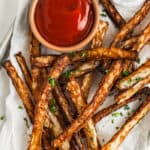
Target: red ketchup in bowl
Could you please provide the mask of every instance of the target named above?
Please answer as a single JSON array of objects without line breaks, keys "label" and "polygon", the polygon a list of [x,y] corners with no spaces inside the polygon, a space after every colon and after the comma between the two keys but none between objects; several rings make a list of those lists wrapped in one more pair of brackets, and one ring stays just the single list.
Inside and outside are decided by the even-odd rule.
[{"label": "red ketchup in bowl", "polygon": [[53,44],[59,46],[70,46],[76,44],[84,39],[89,33],[93,24],[94,18],[94,13],[92,4],[90,0],[39,0],[35,13],[35,21],[37,28],[39,32],[43,37],[44,39]]}]

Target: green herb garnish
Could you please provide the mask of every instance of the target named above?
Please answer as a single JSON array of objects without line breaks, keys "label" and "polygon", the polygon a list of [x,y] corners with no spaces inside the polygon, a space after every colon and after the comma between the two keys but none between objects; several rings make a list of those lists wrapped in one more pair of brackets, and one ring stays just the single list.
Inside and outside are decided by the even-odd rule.
[{"label": "green herb garnish", "polygon": [[56,84],[55,79],[52,77],[49,78],[49,82],[53,88],[54,86],[55,88]]},{"label": "green herb garnish", "polygon": [[19,104],[18,109],[22,109],[24,108],[20,105]]},{"label": "green herb garnish", "polygon": [[136,80],[137,81],[141,81],[143,79],[141,77],[137,77]]},{"label": "green herb garnish", "polygon": [[123,117],[123,113],[121,112],[120,111],[120,116]]},{"label": "green herb garnish", "polygon": [[116,117],[120,116],[120,112],[116,112],[112,113],[113,118],[114,117]]},{"label": "green herb garnish", "polygon": [[116,127],[116,130],[120,129],[118,128],[120,127]]},{"label": "green herb garnish", "polygon": [[125,105],[124,108],[124,110],[129,110],[131,108],[127,105]]},{"label": "green herb garnish", "polygon": [[2,116],[1,115],[0,120],[4,120],[5,118],[6,117]]},{"label": "green herb garnish", "polygon": [[128,70],[124,70],[123,72],[122,70],[122,75],[123,77],[128,76],[130,72]]},{"label": "green herb garnish", "polygon": [[76,52],[72,52],[69,54],[73,57],[76,57]]},{"label": "green herb garnish", "polygon": [[54,113],[57,111],[57,107],[56,102],[54,98],[50,99],[50,107],[49,107],[51,112]]},{"label": "green herb garnish", "polygon": [[103,17],[106,17],[107,15],[105,10],[103,9],[101,13],[99,14]]},{"label": "green herb garnish", "polygon": [[132,79],[129,79],[128,82],[130,85],[132,81]]},{"label": "green herb garnish", "polygon": [[62,75],[67,79],[69,79],[69,78],[71,74],[71,72],[72,71],[68,70]]},{"label": "green herb garnish", "polygon": [[112,122],[113,125],[114,123],[114,119],[113,118],[111,122]]},{"label": "green herb garnish", "polygon": [[86,57],[86,53],[85,52],[81,52],[81,57],[84,58]]},{"label": "green herb garnish", "polygon": [[141,61],[139,57],[136,61],[139,65]]},{"label": "green herb garnish", "polygon": [[107,74],[109,73],[109,70],[107,69],[105,69],[104,73]]},{"label": "green herb garnish", "polygon": [[90,137],[90,140],[93,141],[95,139],[92,137]]}]

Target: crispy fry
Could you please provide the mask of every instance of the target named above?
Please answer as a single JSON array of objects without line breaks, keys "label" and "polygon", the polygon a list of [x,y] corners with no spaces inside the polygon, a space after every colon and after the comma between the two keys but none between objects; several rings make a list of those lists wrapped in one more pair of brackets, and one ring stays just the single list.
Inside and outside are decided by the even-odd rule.
[{"label": "crispy fry", "polygon": [[[41,146],[41,144],[40,143],[43,129],[43,125],[45,117],[48,104],[47,97],[52,88],[53,85],[54,87],[54,84],[51,85],[48,81],[48,79],[47,79],[44,84],[43,89],[42,89],[40,94],[39,95],[39,102],[37,103],[36,110],[35,123],[34,121],[33,130],[32,132],[30,144],[28,149],[31,150],[40,150]],[[55,83],[55,79],[56,81],[64,69],[69,63],[70,65],[70,59],[66,56],[63,57],[61,57],[57,60],[56,61],[48,74],[48,77],[54,81],[53,83]]]},{"label": "crispy fry", "polygon": [[14,86],[15,86],[16,90],[22,101],[25,107],[30,119],[32,122],[33,124],[34,120],[34,106],[32,102],[32,98],[31,98],[29,90],[27,88],[22,80],[19,76],[16,70],[13,65],[12,65],[10,61],[6,61],[4,64],[4,68],[6,69],[8,75],[11,79]]},{"label": "crispy fry", "polygon": [[150,7],[150,0],[146,0],[142,7],[141,8],[134,16],[134,17],[129,20],[128,23],[127,23],[121,28],[120,32],[116,35],[115,39],[112,44],[112,47],[114,47],[118,45],[119,43],[120,42],[124,40],[128,34],[132,32],[133,28],[142,21],[145,16],[146,16],[149,11]]},{"label": "crispy fry", "polygon": [[88,73],[86,74],[85,74],[82,81],[82,85],[81,88],[84,99],[87,100],[90,89],[92,84],[93,78],[93,73]]},{"label": "crispy fry", "polygon": [[141,89],[145,87],[144,86],[148,84],[149,82],[150,84],[150,75],[148,76],[143,79],[139,78],[138,80],[140,81],[125,91],[120,94],[116,96],[115,100],[118,104],[125,101],[131,97]]},{"label": "crispy fry", "polygon": [[111,2],[110,0],[100,0],[100,1],[103,5],[108,14],[115,24],[117,26],[120,28],[121,27],[126,23],[122,16],[120,14],[115,7]]},{"label": "crispy fry", "polygon": [[[77,109],[79,113],[80,114],[81,114],[83,110],[86,106],[87,105],[85,101],[82,96],[82,92],[78,83],[74,78],[71,78],[69,82],[67,84],[67,89],[71,98]],[[98,150],[99,145],[98,142],[96,131],[94,126],[93,121],[91,118],[90,121],[89,119],[85,125],[84,125],[83,129],[86,136],[89,148],[89,149],[94,150]],[[92,137],[92,141],[91,139]]]},{"label": "crispy fry", "polygon": [[[73,115],[71,111],[71,109],[66,99],[64,94],[63,93],[59,84],[57,82],[57,86],[55,86],[54,90],[54,94],[55,96],[58,101],[59,105],[62,109],[64,113],[66,116],[68,122],[71,123],[72,123],[73,119],[74,121]],[[74,134],[74,136],[72,140],[76,140],[75,141],[80,148],[83,149],[84,146],[81,142],[81,138],[80,134]]]},{"label": "crispy fry", "polygon": [[140,91],[134,96],[126,101],[122,102],[119,104],[116,103],[109,106],[108,107],[101,110],[93,116],[93,120],[95,124],[101,120],[101,119],[115,111],[119,109],[127,104],[136,100],[140,98],[143,98],[143,94],[145,96],[150,95],[150,88],[146,88],[148,87],[145,88]]},{"label": "crispy fry", "polygon": [[134,84],[138,82],[138,80],[142,79],[148,76],[150,76],[150,58],[147,62],[142,65],[129,75],[125,77],[117,82],[116,87],[121,90],[123,90],[129,88],[134,85]]},{"label": "crispy fry", "polygon": [[125,51],[127,50],[122,50],[118,48],[94,48],[96,49],[88,50],[80,51],[76,53],[74,53],[76,54],[72,56],[71,54],[70,57],[73,62],[84,60],[94,60],[109,59],[128,59],[135,60],[137,57],[137,53],[132,51],[133,52]]},{"label": "crispy fry", "polygon": [[54,61],[55,59],[56,61],[56,56],[49,55],[47,56],[41,56],[32,58],[32,65],[40,68],[46,67],[50,67]]},{"label": "crispy fry", "polygon": [[19,53],[15,55],[17,61],[21,69],[25,80],[27,85],[30,89],[32,89],[31,82],[32,81],[30,72],[27,66],[25,59],[20,51]]},{"label": "crispy fry", "polygon": [[132,117],[127,120],[127,121],[122,127],[112,138],[109,142],[102,147],[102,150],[117,150],[121,144],[124,140],[125,138],[137,123],[150,111],[150,97],[148,97],[139,108],[137,111],[137,112],[134,113]]},{"label": "crispy fry", "polygon": [[122,49],[132,49],[132,48],[137,41],[140,35],[136,36],[131,37],[123,42],[121,46]]},{"label": "crispy fry", "polygon": [[92,40],[91,47],[92,49],[95,48],[101,47],[103,42],[104,37],[108,28],[108,23],[103,21],[99,21],[99,23],[97,31],[93,39]]},{"label": "crispy fry", "polygon": [[62,82],[64,82],[68,80],[69,78],[74,77],[74,78],[79,77],[87,73],[93,71],[97,66],[98,68],[99,62],[100,61],[89,61],[85,62],[81,64],[80,64],[76,67],[70,71],[68,70],[61,75],[60,80]]},{"label": "crispy fry", "polygon": [[[146,28],[144,30],[140,37],[138,38],[137,43],[139,44],[135,44],[133,48],[133,50],[134,50],[138,52],[140,52],[140,51],[144,46],[144,45],[148,43],[150,39],[150,24],[148,24]],[[150,1],[149,4],[150,6]]]},{"label": "crispy fry", "polygon": [[111,88],[119,75],[121,71],[120,69],[121,67],[120,61],[116,61],[114,66],[114,63],[110,69],[110,71],[101,82],[98,90],[91,103],[87,105],[87,106],[82,113],[71,125],[66,131],[57,138],[54,141],[54,147],[58,147],[63,141],[71,136],[74,132],[78,132],[83,126],[83,125],[88,119],[92,117],[96,109],[104,102],[105,98],[108,94]]}]

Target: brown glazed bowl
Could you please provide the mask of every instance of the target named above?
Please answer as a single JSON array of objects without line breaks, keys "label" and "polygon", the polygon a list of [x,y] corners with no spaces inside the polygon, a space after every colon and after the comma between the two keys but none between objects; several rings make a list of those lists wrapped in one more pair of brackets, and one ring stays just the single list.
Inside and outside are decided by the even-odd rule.
[{"label": "brown glazed bowl", "polygon": [[98,0],[92,0],[93,4],[94,16],[94,20],[93,25],[90,32],[89,33],[86,38],[83,39],[83,40],[76,44],[71,46],[58,46],[51,43],[44,39],[39,32],[36,26],[35,21],[35,13],[36,7],[38,3],[39,0],[33,0],[30,8],[29,15],[29,21],[31,29],[34,35],[41,44],[42,44],[46,47],[52,50],[62,52],[64,53],[69,52],[80,50],[84,47],[91,41],[95,34],[96,33],[99,21],[99,5],[97,1]]}]

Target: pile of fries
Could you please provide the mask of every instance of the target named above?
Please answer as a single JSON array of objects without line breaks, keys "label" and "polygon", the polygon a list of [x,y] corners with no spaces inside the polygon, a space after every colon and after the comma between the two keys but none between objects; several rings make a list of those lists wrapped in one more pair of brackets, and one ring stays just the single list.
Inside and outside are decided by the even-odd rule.
[{"label": "pile of fries", "polygon": [[[99,26],[96,34],[91,43],[91,49],[89,49],[69,54],[63,54],[59,56],[53,55],[41,55],[41,47],[39,42],[31,34],[31,42],[30,57],[31,71],[29,70],[25,60],[21,53],[16,54],[15,56],[24,76],[24,80],[21,79],[13,65],[9,60],[5,61],[4,66],[16,90],[22,101],[33,126],[31,137],[28,148],[28,150],[53,150],[58,148],[62,150],[117,150],[131,130],[150,110],[150,88],[144,86],[150,83],[150,60],[148,60],[138,68],[135,69],[134,62],[138,60],[138,55],[144,46],[150,42],[150,22],[139,35],[133,35],[131,34],[135,27],[143,20],[150,10],[150,0],[146,0],[145,2],[138,12],[127,22],[123,18],[109,0],[100,0],[113,22],[119,30],[110,47],[106,48],[102,47],[104,37],[108,27],[108,23],[99,20]],[[102,146],[99,142],[95,126],[95,124],[108,115],[131,102],[135,101],[140,98],[144,99],[137,110],[116,133],[109,142]],[[95,70],[99,70],[103,75],[98,88],[91,102],[89,104],[87,101],[90,89],[94,80],[94,74]],[[115,97],[115,104],[103,109],[96,113],[97,109],[103,104],[109,94],[114,89],[116,89],[117,93]]]}]

